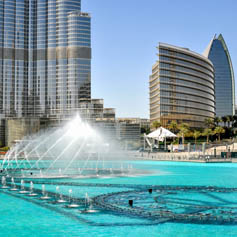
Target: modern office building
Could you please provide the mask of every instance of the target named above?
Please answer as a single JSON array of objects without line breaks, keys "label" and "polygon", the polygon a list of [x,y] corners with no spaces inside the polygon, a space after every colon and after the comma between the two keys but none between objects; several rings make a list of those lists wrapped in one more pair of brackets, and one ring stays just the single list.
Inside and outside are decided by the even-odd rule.
[{"label": "modern office building", "polygon": [[0,140],[3,144],[9,130],[13,130],[18,128],[22,125],[22,130],[19,134],[25,135],[23,131],[32,131],[31,121],[38,121],[40,124],[49,123],[45,120],[56,121],[60,121],[68,118],[81,111],[82,103],[86,102],[91,103],[91,19],[89,14],[81,12],[81,0],[0,0]]},{"label": "modern office building", "polygon": [[139,124],[141,128],[144,127],[142,128],[149,129],[150,127],[150,120],[145,118],[133,117],[121,117],[116,119],[118,120],[116,121],[123,122],[133,124]]},{"label": "modern office building", "polygon": [[132,117],[124,117],[122,118],[117,118],[117,123],[119,127],[118,132],[119,132],[118,136],[121,141],[123,141],[124,148],[125,147],[129,149],[130,148],[139,148],[144,142],[143,134],[145,133],[149,133],[150,127],[150,121],[149,119]]},{"label": "modern office building", "polygon": [[158,47],[158,54],[159,60],[153,65],[149,83],[150,85],[150,120],[151,124],[155,121],[161,122],[162,126],[166,126],[173,121],[180,123],[188,123],[190,127],[198,128],[199,127],[203,127],[205,119],[211,118],[215,118],[215,99],[214,76],[214,70],[213,65],[210,60],[203,56],[188,49],[174,46],[162,43],[160,43]]},{"label": "modern office building", "polygon": [[218,37],[214,36],[214,38],[210,42],[207,48],[204,53],[204,56],[211,60],[214,66],[215,72],[215,85],[216,107],[216,116],[220,117],[224,116],[233,115],[235,114],[235,85],[234,72],[230,55],[224,39],[221,33]]},{"label": "modern office building", "polygon": [[80,101],[91,98],[91,19],[89,14],[81,12],[81,0],[0,0],[0,118],[11,117],[17,118],[28,117],[51,117],[55,119],[70,115],[78,109]]},{"label": "modern office building", "polygon": [[[13,145],[14,141],[48,127],[57,127],[71,119],[75,114],[79,114],[83,120],[87,121],[94,127],[113,139],[124,140],[135,140],[130,137],[130,124],[118,122],[115,117],[115,110],[111,108],[104,108],[104,100],[91,98],[91,19],[89,14],[81,12],[81,0],[0,0],[0,140],[2,144]],[[140,138],[140,127],[139,124],[136,128],[136,137]]]}]

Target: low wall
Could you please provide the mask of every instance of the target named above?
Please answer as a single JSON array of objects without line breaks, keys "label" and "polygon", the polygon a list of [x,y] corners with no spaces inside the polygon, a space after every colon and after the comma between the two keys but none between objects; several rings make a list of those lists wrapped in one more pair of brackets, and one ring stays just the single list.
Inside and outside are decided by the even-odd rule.
[{"label": "low wall", "polygon": [[135,154],[135,157],[139,159],[151,160],[164,161],[176,161],[191,162],[210,163],[221,163],[225,162],[230,163],[230,162],[235,163],[237,163],[237,158],[232,158],[227,156],[227,158],[223,158],[219,155],[214,156],[216,155],[210,153],[206,153],[204,154],[201,152],[179,152],[175,153],[161,152],[155,152],[157,153],[149,152],[142,152]]}]

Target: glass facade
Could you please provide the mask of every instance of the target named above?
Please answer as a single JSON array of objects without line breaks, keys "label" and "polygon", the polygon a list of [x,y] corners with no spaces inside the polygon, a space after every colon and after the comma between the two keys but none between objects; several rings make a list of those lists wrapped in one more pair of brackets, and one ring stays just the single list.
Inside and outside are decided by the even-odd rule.
[{"label": "glass facade", "polygon": [[38,117],[60,117],[75,113],[79,107],[79,102],[91,99],[91,19],[89,14],[81,12],[81,0],[0,0],[0,112],[3,117],[23,117],[27,116]]},{"label": "glass facade", "polygon": [[214,37],[214,38],[210,43],[204,54],[207,57],[211,60],[214,66],[215,72],[215,84],[216,106],[216,116],[220,117],[230,115],[235,115],[235,85],[234,74],[230,56],[226,44],[221,34],[218,38]]},{"label": "glass facade", "polygon": [[155,121],[160,121],[163,127],[172,122],[170,121],[175,121],[178,123],[188,123],[192,127],[203,127],[205,119],[210,118],[214,118],[215,114],[215,98],[214,75],[214,69],[212,63],[205,57],[187,49],[160,43],[158,48],[159,52],[159,59],[153,67],[152,70],[152,74],[150,77],[150,119],[151,123]]}]

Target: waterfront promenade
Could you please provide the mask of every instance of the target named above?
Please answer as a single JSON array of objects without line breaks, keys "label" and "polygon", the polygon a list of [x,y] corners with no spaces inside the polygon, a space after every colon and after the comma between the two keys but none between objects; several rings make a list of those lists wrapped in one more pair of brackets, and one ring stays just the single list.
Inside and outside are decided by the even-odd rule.
[{"label": "waterfront promenade", "polygon": [[209,163],[237,163],[237,158],[222,158],[219,156],[215,157],[210,155],[202,155],[198,153],[200,152],[193,152],[187,153],[189,152],[184,152],[170,153],[162,152],[152,153],[144,152],[142,153],[134,155],[136,156],[136,158],[144,160],[163,161],[173,161],[190,162]]},{"label": "waterfront promenade", "polygon": [[[140,152],[135,154],[135,157],[139,159],[147,160],[160,161],[174,161],[189,162],[210,163],[237,163],[237,157],[235,158],[231,158],[231,152],[237,152],[237,143],[233,143],[232,145],[228,146],[223,145],[215,148],[213,147],[209,149],[205,150],[205,152],[201,151],[189,152]],[[223,152],[225,153],[225,157],[222,157],[221,154]]]}]

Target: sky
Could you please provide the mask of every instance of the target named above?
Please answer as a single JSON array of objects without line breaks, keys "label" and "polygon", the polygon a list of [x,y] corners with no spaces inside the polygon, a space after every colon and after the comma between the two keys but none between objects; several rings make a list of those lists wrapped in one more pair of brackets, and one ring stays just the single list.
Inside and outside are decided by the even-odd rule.
[{"label": "sky", "polygon": [[237,0],[118,0],[82,0],[82,11],[90,13],[92,17],[92,98],[103,98],[105,107],[116,109],[116,117],[134,117],[149,118],[149,78],[152,66],[157,60],[157,47],[160,42],[187,48],[198,53],[203,53],[208,44],[215,34],[222,34],[224,38],[230,53],[235,73],[237,78]]}]

